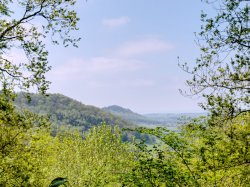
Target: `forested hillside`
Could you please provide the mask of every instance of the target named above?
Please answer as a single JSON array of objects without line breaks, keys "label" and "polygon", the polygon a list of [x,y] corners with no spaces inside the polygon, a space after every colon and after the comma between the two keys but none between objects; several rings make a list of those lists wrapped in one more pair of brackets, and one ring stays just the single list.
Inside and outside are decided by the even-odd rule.
[{"label": "forested hillside", "polygon": [[[65,96],[61,94],[48,94],[47,96],[43,96],[38,94],[29,94],[29,100],[26,93],[19,93],[16,98],[14,102],[18,110],[22,111],[27,109],[33,113],[48,116],[53,128],[53,134],[54,134],[63,127],[77,129],[83,132],[89,129],[103,124],[107,124],[113,127],[117,126],[121,130],[124,128],[129,128],[133,129],[140,126],[138,126],[132,122],[127,121],[123,119],[118,116],[111,114],[99,108],[93,106],[85,105],[80,102],[73,99]],[[153,143],[155,139],[148,135],[135,132],[123,132],[122,135],[122,141],[132,141],[133,138],[144,139],[148,143]]]},{"label": "forested hillside", "polygon": [[104,123],[115,126],[116,125],[122,128],[129,128],[136,127],[135,125],[124,120],[118,117],[104,111],[96,107],[82,104],[81,102],[75,100],[60,94],[50,94],[47,96],[43,96],[36,94],[30,94],[31,100],[29,101],[26,97],[24,93],[19,93],[15,101],[15,105],[19,108],[24,108],[28,109],[33,112],[40,114],[44,114],[49,115],[52,123],[56,125],[69,125],[83,128],[84,131],[90,128]]},{"label": "forested hillside", "polygon": [[127,119],[125,120],[135,123],[133,124],[144,125],[160,125],[161,123],[160,121],[154,120],[153,120],[142,115],[134,112],[129,109],[126,109],[120,106],[115,105],[111,105],[113,106],[110,106],[102,108],[103,110],[115,115],[122,117],[120,118]]},{"label": "forested hillside", "polygon": [[179,127],[183,124],[190,122],[192,119],[203,116],[207,116],[207,114],[205,113],[169,113],[161,114],[163,113],[145,114],[139,114],[134,112],[129,109],[124,108],[120,106],[114,105],[106,107],[102,109],[123,119],[133,123],[141,126],[153,128],[156,127],[165,127],[172,130],[178,130],[178,126]]}]

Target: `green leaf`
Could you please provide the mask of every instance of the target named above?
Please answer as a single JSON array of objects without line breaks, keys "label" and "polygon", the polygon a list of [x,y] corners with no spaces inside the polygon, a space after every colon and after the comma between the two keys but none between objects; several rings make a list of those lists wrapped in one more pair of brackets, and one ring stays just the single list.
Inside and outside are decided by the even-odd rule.
[{"label": "green leaf", "polygon": [[67,178],[63,178],[59,177],[57,178],[56,178],[53,180],[52,181],[50,185],[48,186],[51,187],[60,187],[58,186],[62,185],[66,186],[67,181],[68,182]]}]

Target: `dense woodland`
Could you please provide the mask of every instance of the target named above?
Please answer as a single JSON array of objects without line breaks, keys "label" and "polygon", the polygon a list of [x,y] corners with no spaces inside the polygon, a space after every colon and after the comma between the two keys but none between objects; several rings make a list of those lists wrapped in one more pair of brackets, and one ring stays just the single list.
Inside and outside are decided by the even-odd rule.
[{"label": "dense woodland", "polygon": [[118,124],[121,128],[128,127],[132,128],[134,125],[117,117],[106,112],[96,107],[92,106],[88,106],[60,94],[50,94],[47,96],[43,96],[36,94],[30,94],[30,101],[26,99],[25,93],[20,93],[15,100],[15,105],[21,110],[25,108],[36,113],[42,114],[49,115],[52,123],[58,126],[64,125],[68,125],[85,128],[82,130],[86,130],[94,126],[104,123],[109,124],[113,126]]},{"label": "dense woodland", "polygon": [[[77,129],[81,132],[87,131],[89,129],[97,126],[103,124],[107,124],[113,127],[117,126],[121,130],[125,128],[135,129],[138,125],[132,121],[124,119],[96,107],[82,104],[82,103],[68,97],[64,96],[60,94],[51,94],[44,96],[37,94],[29,94],[30,100],[27,99],[27,93],[17,93],[14,103],[17,110],[21,111],[28,110],[40,115],[47,116],[51,123],[52,133],[54,135],[62,128]],[[154,142],[154,138],[149,136],[145,134],[141,134],[135,131],[133,132],[122,132],[122,141],[132,141],[134,137],[144,140],[150,144]]]},{"label": "dense woodland", "polygon": [[[196,118],[182,125],[178,131],[172,131],[167,128],[161,127],[151,128],[137,127],[119,118],[95,108],[73,101],[61,95],[52,95],[45,97],[29,94],[30,88],[36,88],[41,95],[45,95],[49,85],[45,77],[45,73],[50,70],[44,37],[51,38],[54,44],[71,45],[76,46],[79,39],[71,36],[72,31],[77,31],[78,16],[74,10],[75,0],[60,1],[48,0],[37,0],[33,1],[25,0],[18,1],[2,0],[0,5],[0,79],[2,86],[0,97],[0,186],[6,187],[21,186],[54,187],[62,185],[67,186],[167,186],[226,186],[245,187],[250,186],[250,50],[249,7],[245,0],[223,0],[214,18],[202,12],[201,19],[203,24],[197,38],[202,54],[197,60],[193,68],[189,67],[187,63],[179,64],[182,69],[194,77],[186,82],[190,88],[190,92],[182,91],[183,95],[195,94],[204,97],[205,102],[200,105],[210,115]],[[27,56],[27,62],[18,64],[11,61],[4,54],[15,47],[23,50]],[[157,139],[153,145],[149,145],[141,138],[135,138],[130,141],[123,141],[123,131],[151,135]],[[11,7],[16,3],[25,12],[20,19],[15,18],[11,19],[14,13]],[[27,27],[26,23],[32,23],[36,18],[45,20],[42,29],[37,27],[35,23]],[[29,93],[22,95],[14,93],[17,89]],[[67,110],[72,104],[77,110]],[[224,59],[224,53],[230,53],[229,57]],[[208,6],[219,1],[208,2]],[[24,109],[21,105],[25,105],[29,109]],[[50,116],[44,115],[49,111]],[[69,128],[70,123],[75,127]],[[73,119],[83,119],[78,121]]]}]

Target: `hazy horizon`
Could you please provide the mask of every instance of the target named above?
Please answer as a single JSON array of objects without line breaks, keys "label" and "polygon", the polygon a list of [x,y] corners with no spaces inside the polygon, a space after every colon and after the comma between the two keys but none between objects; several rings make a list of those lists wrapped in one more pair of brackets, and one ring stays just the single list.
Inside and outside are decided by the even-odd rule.
[{"label": "hazy horizon", "polygon": [[75,32],[76,35],[82,37],[78,48],[69,47],[65,48],[58,46],[49,46],[49,61],[52,66],[52,70],[47,74],[47,78],[52,82],[49,92],[56,93],[60,93],[80,101],[85,104],[100,107],[108,106],[114,104],[130,109],[139,113],[177,113],[200,112],[204,111],[197,104],[200,100],[196,98],[191,99],[183,96],[179,93],[178,89],[182,88],[188,90],[185,86],[185,81],[189,76],[178,67],[178,55],[183,63],[187,61],[191,66],[199,55],[199,49],[196,45],[194,32],[200,32],[200,16],[201,10],[209,11],[207,6],[199,1],[185,1],[181,4],[177,1],[167,1],[163,0],[155,1],[110,0],[104,1],[91,0],[86,2],[78,2],[78,11],[80,18],[79,31]]}]

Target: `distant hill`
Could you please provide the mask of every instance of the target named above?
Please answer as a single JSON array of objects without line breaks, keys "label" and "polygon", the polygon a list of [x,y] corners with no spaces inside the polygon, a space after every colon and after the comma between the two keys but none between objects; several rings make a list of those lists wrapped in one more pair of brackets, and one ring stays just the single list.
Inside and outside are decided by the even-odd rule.
[{"label": "distant hill", "polygon": [[43,96],[36,94],[31,94],[31,100],[29,103],[24,94],[20,93],[15,101],[15,105],[19,108],[26,108],[36,113],[41,114],[49,114],[52,123],[56,125],[68,125],[77,127],[81,127],[84,131],[92,127],[100,124],[104,122],[109,125],[117,125],[122,128],[132,128],[137,126],[129,122],[128,122],[121,118],[104,111],[99,108],[93,106],[85,105],[80,102],[73,99],[60,94],[49,94],[49,96]]},{"label": "distant hill", "polygon": [[129,109],[124,108],[120,106],[114,105],[106,107],[102,109],[114,115],[121,117],[121,118],[138,125],[143,126],[152,127],[161,126],[166,127],[172,130],[176,130],[179,125],[191,120],[192,119],[197,117],[206,115],[206,113],[167,113],[163,114],[159,113],[149,114],[142,115],[134,112]]},{"label": "distant hill", "polygon": [[192,118],[200,116],[206,114],[202,113],[198,113],[166,114],[150,114],[142,115],[134,112],[129,109],[124,108],[116,105],[105,107],[101,109],[90,105],[85,105],[80,102],[73,99],[65,96],[61,94],[50,94],[47,96],[43,96],[36,94],[31,94],[31,100],[29,103],[28,101],[23,93],[19,93],[17,99],[15,100],[15,104],[19,109],[26,108],[36,113],[50,115],[50,119],[54,127],[64,125],[68,126],[77,127],[85,131],[86,130],[94,126],[100,125],[101,123],[105,123],[113,126],[117,125],[121,128],[134,128],[140,126],[153,127],[160,126],[167,127],[172,130],[176,130],[177,126],[182,123]]},{"label": "distant hill", "polygon": [[162,123],[156,120],[158,119],[151,119],[147,117],[134,112],[129,109],[124,108],[120,106],[115,105],[111,105],[113,106],[110,106],[102,108],[105,111],[117,116],[121,117],[121,118],[126,120],[135,124],[142,125],[156,125]]},{"label": "distant hill", "polygon": [[172,127],[183,124],[191,120],[192,119],[202,116],[206,116],[208,114],[206,113],[155,113],[151,114],[144,114],[144,116],[152,120],[156,120],[160,122],[162,124],[168,124],[166,125]]}]

